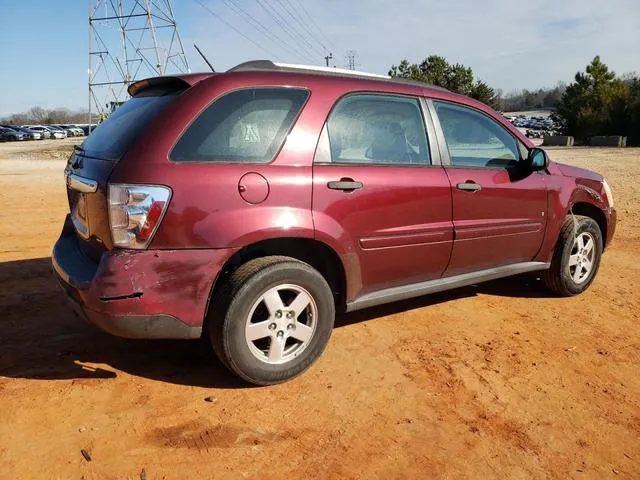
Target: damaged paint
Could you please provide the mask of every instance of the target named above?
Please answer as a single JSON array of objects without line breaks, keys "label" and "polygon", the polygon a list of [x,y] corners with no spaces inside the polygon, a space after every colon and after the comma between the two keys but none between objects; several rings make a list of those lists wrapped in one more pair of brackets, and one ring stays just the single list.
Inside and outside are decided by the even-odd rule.
[{"label": "damaged paint", "polygon": [[203,324],[210,295],[216,278],[225,262],[236,251],[232,249],[164,250],[148,251],[123,250],[114,249],[103,254],[94,275],[88,281],[74,287],[74,296],[80,303],[82,308],[98,314],[119,317],[153,316],[158,315],[171,316],[190,327],[198,327]]}]

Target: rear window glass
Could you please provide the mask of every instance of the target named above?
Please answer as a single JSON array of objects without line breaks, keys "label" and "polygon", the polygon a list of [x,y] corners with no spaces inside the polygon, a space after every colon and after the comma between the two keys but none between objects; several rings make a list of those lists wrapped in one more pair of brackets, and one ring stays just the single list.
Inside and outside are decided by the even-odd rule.
[{"label": "rear window glass", "polygon": [[118,160],[124,155],[135,139],[149,122],[163,110],[182,92],[174,92],[158,95],[143,95],[132,98],[126,102],[116,110],[91,133],[81,145],[87,155],[112,160]]},{"label": "rear window glass", "polygon": [[175,146],[170,156],[173,161],[190,161],[236,163],[266,163],[271,162],[284,141],[304,103],[308,95],[306,90],[286,88],[261,88],[239,90],[221,97],[204,110],[185,132]]}]

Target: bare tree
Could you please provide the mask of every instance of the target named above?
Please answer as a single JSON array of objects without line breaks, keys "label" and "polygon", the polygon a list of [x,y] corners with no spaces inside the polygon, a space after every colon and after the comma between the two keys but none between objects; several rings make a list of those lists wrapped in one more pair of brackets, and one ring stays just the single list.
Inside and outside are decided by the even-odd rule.
[{"label": "bare tree", "polygon": [[49,116],[49,112],[40,106],[36,106],[31,108],[26,114],[29,119],[35,123],[47,123],[48,118]]},{"label": "bare tree", "polygon": [[5,124],[23,125],[28,124],[64,124],[87,123],[88,113],[82,110],[72,111],[66,108],[57,108],[50,110],[45,109],[39,106],[30,109],[26,112],[16,113],[4,118],[0,118],[0,123]]}]

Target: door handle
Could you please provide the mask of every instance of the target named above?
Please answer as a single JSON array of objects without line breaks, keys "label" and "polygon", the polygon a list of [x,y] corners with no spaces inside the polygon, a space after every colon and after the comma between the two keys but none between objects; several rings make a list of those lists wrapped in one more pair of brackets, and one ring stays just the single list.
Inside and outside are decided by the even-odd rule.
[{"label": "door handle", "polygon": [[363,188],[363,183],[358,181],[354,181],[353,179],[349,178],[342,178],[338,181],[331,181],[327,183],[327,188],[334,190],[341,190],[347,192],[351,192],[355,190]]},{"label": "door handle", "polygon": [[468,181],[466,182],[457,184],[456,187],[458,190],[474,192],[481,190],[482,186],[472,181]]}]

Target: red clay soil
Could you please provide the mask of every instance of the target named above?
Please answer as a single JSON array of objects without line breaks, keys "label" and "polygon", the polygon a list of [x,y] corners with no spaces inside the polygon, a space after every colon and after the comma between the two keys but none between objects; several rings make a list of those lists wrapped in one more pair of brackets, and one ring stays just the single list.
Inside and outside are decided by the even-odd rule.
[{"label": "red clay soil", "polygon": [[0,479],[365,478],[640,478],[640,197],[637,186],[640,175],[640,149],[551,149],[551,157],[605,173],[613,189],[620,218],[619,229],[592,288],[583,295],[569,299],[552,297],[540,289],[535,278],[513,278],[342,316],[325,353],[313,368],[292,382],[269,388],[251,388],[237,381],[216,362],[203,355],[196,342],[127,341],[101,333],[73,316],[52,276],[49,255],[67,210],[62,174],[66,154],[55,141],[0,146]]}]

